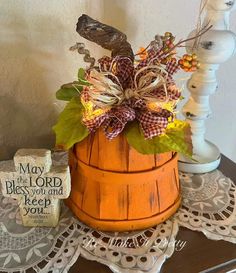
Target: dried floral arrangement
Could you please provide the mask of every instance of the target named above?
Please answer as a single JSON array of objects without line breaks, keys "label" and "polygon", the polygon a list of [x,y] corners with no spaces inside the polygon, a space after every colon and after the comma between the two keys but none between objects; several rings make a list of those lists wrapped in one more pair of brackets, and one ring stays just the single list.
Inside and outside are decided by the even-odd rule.
[{"label": "dried floral arrangement", "polygon": [[[107,56],[100,58],[95,67],[95,59],[90,56],[89,50],[85,49],[84,44],[78,43],[70,49],[85,55],[83,60],[90,63],[90,67],[86,69],[79,68],[77,81],[63,85],[56,93],[57,99],[69,101],[59,118],[57,123],[53,128],[56,134],[56,143],[58,147],[68,149],[76,143],[80,142],[90,134],[94,133],[101,127],[105,135],[110,141],[123,132],[130,146],[143,154],[154,154],[172,151],[180,152],[191,157],[192,151],[190,127],[185,121],[176,120],[176,106],[181,98],[181,92],[174,80],[173,76],[181,69],[187,72],[195,71],[199,65],[195,54],[186,54],[181,57],[177,57],[177,50],[186,40],[175,43],[175,38],[171,33],[167,32],[162,36],[157,35],[147,48],[141,48],[138,53],[134,54],[125,34],[114,28],[96,21],[86,15],[82,15],[78,21],[76,30],[81,36],[111,51],[111,57]],[[193,39],[202,35],[207,29],[202,29]]]}]

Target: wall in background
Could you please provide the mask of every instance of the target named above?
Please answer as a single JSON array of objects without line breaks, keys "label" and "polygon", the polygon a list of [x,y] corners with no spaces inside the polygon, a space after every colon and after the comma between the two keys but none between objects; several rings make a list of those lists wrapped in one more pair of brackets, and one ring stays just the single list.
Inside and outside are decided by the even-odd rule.
[{"label": "wall in background", "polygon": [[[145,46],[157,33],[161,34],[168,30],[174,33],[179,39],[187,36],[194,27],[196,22],[200,1],[178,0],[145,0],[141,1],[133,0],[43,0],[39,1],[25,0],[0,0],[0,84],[0,159],[10,158],[19,147],[54,147],[54,136],[51,128],[64,104],[56,101],[55,92],[61,84],[74,80],[78,67],[85,66],[80,56],[67,49],[77,41],[84,41],[75,31],[75,25],[80,14],[85,13],[115,27],[126,33],[135,50],[141,46]],[[217,93],[211,97],[212,116],[207,122],[207,138],[219,146],[222,152],[236,162],[236,128],[235,124],[236,116],[235,106],[236,96],[236,79],[235,75],[236,67],[236,56],[227,63],[222,65],[218,74],[219,78],[219,88]],[[105,52],[102,49],[86,40],[86,45],[96,58]],[[234,15],[231,21],[231,29],[236,33],[236,18]],[[188,97],[188,92],[184,89],[184,96]]]}]

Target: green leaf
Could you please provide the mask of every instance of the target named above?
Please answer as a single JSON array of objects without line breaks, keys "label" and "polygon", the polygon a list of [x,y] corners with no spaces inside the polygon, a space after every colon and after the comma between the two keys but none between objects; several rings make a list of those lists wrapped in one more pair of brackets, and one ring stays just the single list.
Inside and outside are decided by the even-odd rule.
[{"label": "green leaf", "polygon": [[89,86],[91,85],[85,78],[85,70],[82,68],[81,67],[78,71],[78,76],[77,74],[78,78],[78,83],[81,85]]},{"label": "green leaf", "polygon": [[82,141],[89,133],[89,132],[85,125],[82,124],[83,107],[80,101],[79,97],[73,97],[59,116],[58,122],[57,123],[53,128],[53,129],[56,134],[56,145],[60,147],[65,149],[69,149],[71,147],[76,143]]},{"label": "green leaf", "polygon": [[65,84],[61,86],[61,87],[56,93],[56,98],[59,100],[69,101],[75,96],[79,95],[79,92],[82,91],[83,87],[79,85],[79,82],[77,81],[73,81],[75,82]]},{"label": "green leaf", "polygon": [[143,134],[139,126],[138,122],[133,122],[126,128],[125,133],[128,143],[135,149],[139,152],[143,154],[157,154],[166,152],[170,151],[174,151],[179,152],[190,157],[192,156],[192,149],[190,133],[190,128],[189,124],[183,121],[175,120],[174,122],[169,124],[166,130],[166,133],[160,136],[155,137],[151,139],[145,139]]},{"label": "green leaf", "polygon": [[81,67],[78,71],[78,74],[77,75],[79,80],[82,79],[80,80],[85,80],[85,70],[82,68]]},{"label": "green leaf", "polygon": [[79,94],[77,90],[73,88],[60,88],[56,93],[56,98],[59,100],[69,101],[75,96]]},{"label": "green leaf", "polygon": [[93,85],[86,80],[79,79],[78,81],[79,85],[84,86],[90,86]]}]

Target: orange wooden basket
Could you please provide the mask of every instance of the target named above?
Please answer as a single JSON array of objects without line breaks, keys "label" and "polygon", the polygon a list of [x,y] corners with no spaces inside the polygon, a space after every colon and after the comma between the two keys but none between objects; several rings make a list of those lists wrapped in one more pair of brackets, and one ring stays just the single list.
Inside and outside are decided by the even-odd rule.
[{"label": "orange wooden basket", "polygon": [[111,141],[107,140],[101,130],[94,135],[90,136],[80,143],[76,144],[72,150],[70,150],[69,163],[71,168],[72,188],[70,197],[66,201],[66,203],[81,221],[92,227],[100,230],[113,231],[126,231],[142,229],[152,226],[164,221],[172,215],[178,208],[180,204],[180,189],[177,164],[177,155],[170,152],[157,155],[142,155],[129,146],[124,136],[120,135]]}]

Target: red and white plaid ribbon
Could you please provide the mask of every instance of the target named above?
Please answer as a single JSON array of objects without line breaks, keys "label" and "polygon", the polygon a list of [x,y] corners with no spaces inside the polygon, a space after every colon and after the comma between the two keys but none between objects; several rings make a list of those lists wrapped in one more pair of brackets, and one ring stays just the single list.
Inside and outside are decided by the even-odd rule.
[{"label": "red and white plaid ribbon", "polygon": [[102,127],[107,138],[111,140],[112,139],[114,138],[122,132],[127,122],[132,121],[135,119],[135,110],[127,106],[120,106],[112,109],[111,110],[108,115],[108,117],[104,122]]},{"label": "red and white plaid ribbon", "polygon": [[102,127],[107,138],[112,139],[122,132],[126,124],[136,118],[139,122],[145,138],[149,139],[163,134],[170,121],[174,116],[172,112],[161,108],[156,111],[151,111],[146,105],[151,102],[158,102],[163,103],[171,101],[177,101],[180,96],[180,92],[174,84],[172,76],[179,68],[178,64],[174,59],[168,62],[165,69],[160,65],[160,61],[166,56],[161,50],[155,50],[152,48],[148,50],[148,57],[140,62],[135,68],[131,60],[126,57],[117,57],[113,59],[106,56],[98,60],[99,64],[100,72],[91,70],[88,75],[88,80],[92,85],[85,88],[82,94],[86,100],[93,102],[95,109],[109,106],[111,110],[105,111],[99,115],[92,118],[83,117],[83,122],[90,131],[94,131],[100,127]]},{"label": "red and white plaid ribbon", "polygon": [[168,124],[168,119],[174,115],[167,110],[163,110],[159,113],[152,112],[146,108],[140,108],[139,107],[132,108],[126,105],[113,108],[109,111],[100,116],[94,118],[89,120],[84,119],[83,122],[88,129],[92,132],[96,131],[98,128],[102,127],[107,138],[111,140],[121,133],[128,122],[132,121],[136,118],[139,122],[145,138],[148,139],[158,136],[164,133],[166,128]]}]

